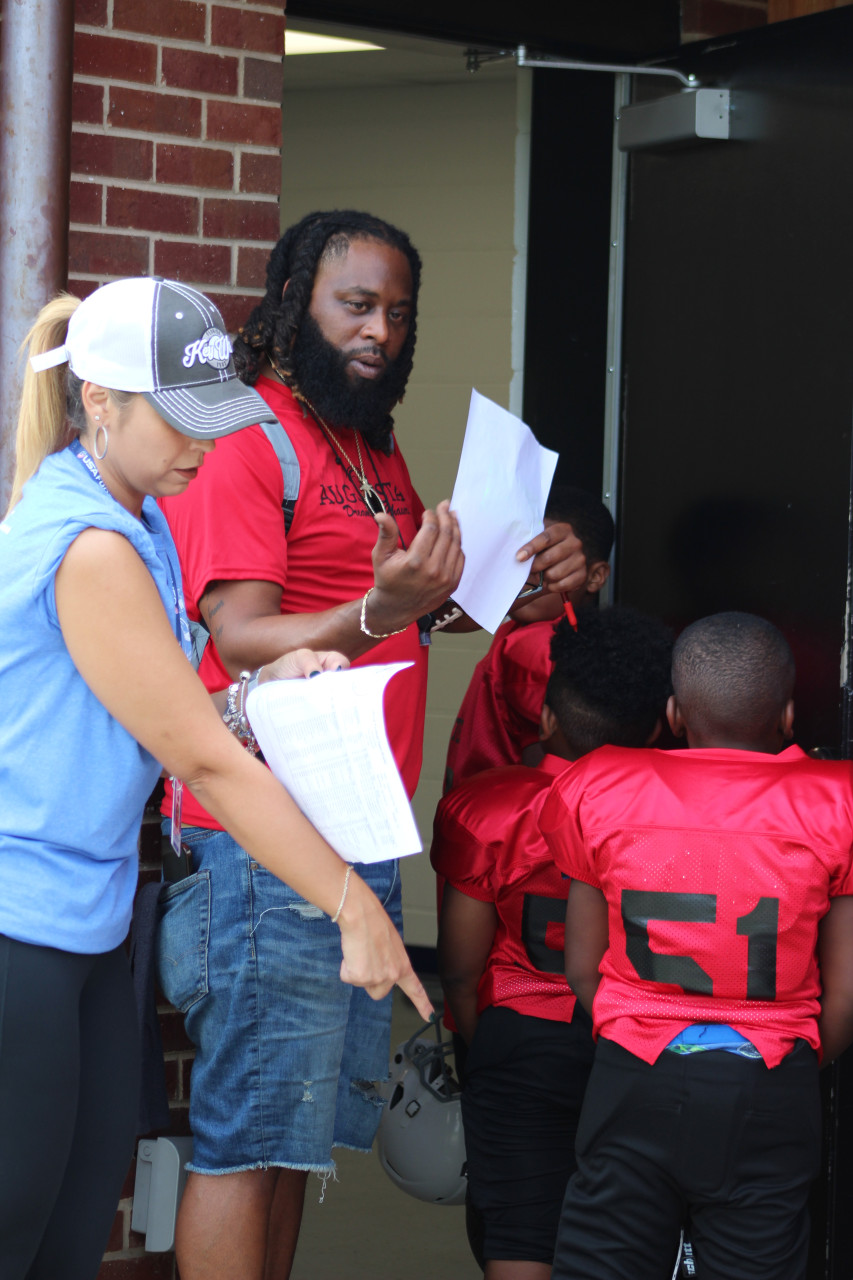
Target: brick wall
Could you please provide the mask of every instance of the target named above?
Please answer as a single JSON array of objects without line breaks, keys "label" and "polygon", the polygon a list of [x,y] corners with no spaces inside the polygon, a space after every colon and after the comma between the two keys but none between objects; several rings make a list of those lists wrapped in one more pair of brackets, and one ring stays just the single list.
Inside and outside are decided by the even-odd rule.
[{"label": "brick wall", "polygon": [[122,275],[153,274],[172,276],[198,286],[216,300],[231,330],[242,322],[264,279],[263,266],[279,231],[281,100],[284,0],[76,0],[68,286],[83,297],[106,279]]}]

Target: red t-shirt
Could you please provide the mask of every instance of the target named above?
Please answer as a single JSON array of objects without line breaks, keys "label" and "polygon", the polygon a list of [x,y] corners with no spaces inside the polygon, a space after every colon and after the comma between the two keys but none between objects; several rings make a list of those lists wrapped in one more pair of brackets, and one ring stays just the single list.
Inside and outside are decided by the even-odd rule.
[{"label": "red t-shirt", "polygon": [[482,772],[440,800],[436,816],[431,857],[434,868],[457,890],[477,900],[494,903],[498,918],[494,941],[478,990],[478,1012],[491,1005],[508,1007],[522,1014],[559,1021],[570,1021],[576,1000],[564,977],[565,916],[569,882],[554,864],[538,826],[538,816],[555,777],[570,767],[566,760],[548,754],[535,769],[520,765]]},{"label": "red t-shirt", "polygon": [[519,763],[524,748],[538,741],[540,718],[547,684],[551,671],[550,646],[556,620],[550,619],[524,624],[509,619],[499,627],[486,654],[476,666],[455,722],[447,754],[444,788],[445,792],[483,770]]},{"label": "red t-shirt", "polygon": [[777,755],[725,749],[663,751],[604,747],[586,756],[556,782],[541,812],[540,827],[557,864],[570,876],[600,888],[608,902],[609,946],[600,965],[601,981],[594,1003],[594,1030],[651,1063],[680,1030],[695,1023],[727,1023],[756,1045],[769,1068],[778,1064],[799,1037],[818,1049],[817,1019],[820,982],[816,951],[818,926],[833,896],[853,893],[853,764],[812,760],[794,746]]},{"label": "red t-shirt", "polygon": [[[283,476],[275,452],[259,426],[252,426],[221,439],[188,489],[180,496],[161,500],[180,555],[188,616],[199,620],[198,603],[209,583],[218,580],[260,580],[282,586],[281,614],[315,613],[361,597],[373,583],[372,553],[377,527],[346,464],[341,464],[321,429],[302,410],[286,387],[270,379],[260,378],[256,388],[281,421],[295,449],[300,467],[300,487],[289,532],[285,540],[282,506]],[[411,660],[415,665],[393,677],[384,696],[388,736],[409,795],[416,787],[421,763],[426,690],[428,648],[420,644],[415,622],[401,634],[380,643],[353,665]],[[410,545],[420,525],[423,510],[397,446],[389,457],[362,444],[367,474],[396,519],[405,546]],[[211,692],[226,687],[231,680],[210,639],[198,673]],[[182,820],[186,825],[219,826],[185,789]],[[342,445],[355,458],[355,439],[348,433]]]}]

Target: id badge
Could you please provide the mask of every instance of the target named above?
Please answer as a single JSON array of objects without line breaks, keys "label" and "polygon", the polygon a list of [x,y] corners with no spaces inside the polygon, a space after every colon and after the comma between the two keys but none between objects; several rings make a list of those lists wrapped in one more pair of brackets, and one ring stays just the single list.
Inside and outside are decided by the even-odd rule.
[{"label": "id badge", "polygon": [[172,799],[170,843],[177,857],[181,857],[182,805],[183,784],[180,779],[172,777]]}]

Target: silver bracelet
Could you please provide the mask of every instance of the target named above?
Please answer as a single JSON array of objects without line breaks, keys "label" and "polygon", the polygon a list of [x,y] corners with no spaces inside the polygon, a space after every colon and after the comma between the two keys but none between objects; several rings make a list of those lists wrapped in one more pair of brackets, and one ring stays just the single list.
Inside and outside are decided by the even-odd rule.
[{"label": "silver bracelet", "polygon": [[402,628],[387,633],[377,634],[369,630],[366,624],[366,612],[367,602],[370,595],[374,589],[372,586],[365,594],[362,600],[360,619],[360,631],[371,639],[384,639],[398,634],[402,634],[407,628],[408,624]]},{"label": "silver bracelet", "polygon": [[338,921],[345,904],[348,892],[349,882],[353,869],[352,863],[347,868],[342,895],[337,909],[335,913],[331,918],[331,923],[336,924]]},{"label": "silver bracelet", "polygon": [[238,681],[229,685],[223,719],[226,726],[253,755],[258,753],[258,744],[246,715],[245,706],[247,695],[258,682],[259,669],[253,673],[242,671]]}]

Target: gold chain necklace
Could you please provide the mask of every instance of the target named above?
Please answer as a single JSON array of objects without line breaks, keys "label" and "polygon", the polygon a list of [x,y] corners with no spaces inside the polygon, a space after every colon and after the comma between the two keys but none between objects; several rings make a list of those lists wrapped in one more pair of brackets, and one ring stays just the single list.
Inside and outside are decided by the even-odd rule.
[{"label": "gold chain necklace", "polygon": [[277,365],[268,355],[267,358],[271,366],[284,384],[288,386],[294,396],[305,405],[330,442],[347,464],[351,472],[359,478],[358,482],[365,504],[374,515],[388,511],[381,495],[371,484],[367,478],[360,442],[360,433],[358,429],[352,428],[355,439],[359,466],[355,465],[333,431],[303,394],[291,385]]}]

